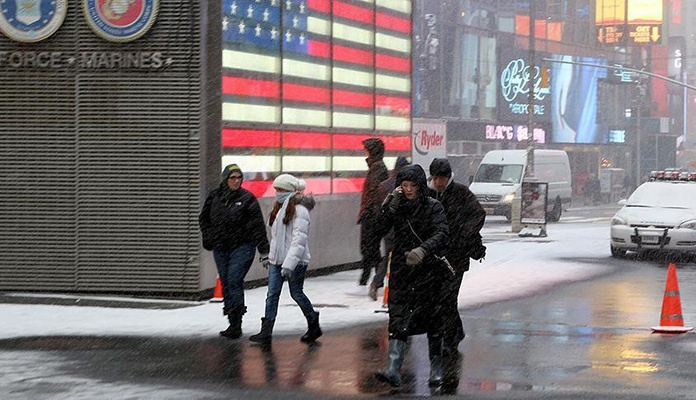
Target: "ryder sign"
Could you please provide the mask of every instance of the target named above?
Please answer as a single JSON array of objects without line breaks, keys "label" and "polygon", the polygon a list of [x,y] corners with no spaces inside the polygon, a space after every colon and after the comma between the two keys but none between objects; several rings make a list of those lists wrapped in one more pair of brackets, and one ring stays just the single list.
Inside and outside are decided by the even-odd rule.
[{"label": "ryder sign", "polygon": [[412,126],[412,160],[414,164],[420,164],[427,172],[431,161],[435,158],[446,158],[447,154],[447,132],[446,123],[440,120],[420,119],[414,118]]}]

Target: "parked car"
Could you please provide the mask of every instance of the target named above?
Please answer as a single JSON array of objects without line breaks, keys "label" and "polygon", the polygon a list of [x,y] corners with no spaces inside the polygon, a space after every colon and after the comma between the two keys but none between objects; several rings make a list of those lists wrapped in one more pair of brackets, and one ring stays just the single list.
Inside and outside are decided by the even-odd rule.
[{"label": "parked car", "polygon": [[696,253],[696,192],[696,173],[676,172],[661,172],[653,172],[650,180],[637,188],[628,199],[620,200],[619,204],[623,206],[611,220],[611,234],[610,245],[612,257],[623,257],[627,251],[641,252],[650,251],[685,253]]}]

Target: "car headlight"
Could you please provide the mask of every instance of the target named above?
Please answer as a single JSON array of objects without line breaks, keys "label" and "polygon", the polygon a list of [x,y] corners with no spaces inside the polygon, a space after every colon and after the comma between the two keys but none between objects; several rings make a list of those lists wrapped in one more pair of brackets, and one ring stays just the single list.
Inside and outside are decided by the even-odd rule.
[{"label": "car headlight", "polygon": [[622,225],[627,225],[626,221],[619,217],[615,216],[611,219],[611,226]]},{"label": "car headlight", "polygon": [[696,220],[688,220],[690,221],[683,222],[683,223],[679,225],[679,229],[689,229],[696,230]]},{"label": "car headlight", "polygon": [[505,203],[511,203],[513,200],[515,196],[515,192],[511,192],[509,193],[503,197],[502,202]]}]

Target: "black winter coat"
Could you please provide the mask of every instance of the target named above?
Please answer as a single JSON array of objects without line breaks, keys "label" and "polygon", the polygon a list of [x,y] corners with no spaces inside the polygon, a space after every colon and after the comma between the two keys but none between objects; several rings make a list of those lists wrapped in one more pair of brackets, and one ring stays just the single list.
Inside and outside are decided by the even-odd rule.
[{"label": "black winter coat", "polygon": [[232,192],[221,183],[220,187],[210,192],[199,216],[199,225],[202,233],[203,247],[208,250],[231,250],[243,244],[254,244],[260,254],[268,254],[270,249],[263,217],[258,201],[252,193],[242,187]]},{"label": "black winter coat", "polygon": [[[378,220],[379,228],[387,231],[393,227],[394,231],[394,247],[391,258],[389,285],[389,334],[404,341],[406,336],[439,331],[443,323],[440,297],[444,281],[452,277],[451,273],[444,264],[434,257],[444,253],[449,240],[448,235],[449,230],[444,209],[439,202],[427,196],[427,189],[424,172],[418,164],[405,167],[397,176],[397,185],[404,180],[418,179],[419,197],[411,201],[402,200],[397,212],[391,212],[387,206],[382,207]],[[407,266],[405,253],[421,245],[426,251],[426,256],[422,264],[415,266]],[[422,172],[422,182],[419,176],[415,178],[409,176],[414,168]],[[404,179],[403,172],[410,179]]]},{"label": "black winter coat", "polygon": [[442,194],[430,189],[430,196],[441,202],[444,208],[450,230],[450,239],[447,257],[454,267],[465,271],[469,269],[469,260],[473,246],[480,241],[479,233],[484,224],[486,213],[474,194],[465,185],[451,181]]},{"label": "black winter coat", "polygon": [[388,171],[382,159],[376,159],[371,157],[367,159],[368,167],[368,171],[363,184],[363,188],[361,198],[361,204],[357,223],[361,223],[365,220],[372,220],[379,211],[380,205],[384,199],[379,189],[380,183],[389,177]]}]

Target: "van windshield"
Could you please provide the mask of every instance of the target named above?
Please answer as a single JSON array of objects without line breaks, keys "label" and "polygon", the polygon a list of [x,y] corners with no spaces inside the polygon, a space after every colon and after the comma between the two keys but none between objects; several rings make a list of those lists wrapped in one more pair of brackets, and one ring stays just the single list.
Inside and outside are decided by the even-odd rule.
[{"label": "van windshield", "polygon": [[509,164],[505,165],[489,164],[481,164],[478,169],[473,182],[490,183],[519,183],[521,180],[523,165],[515,165]]}]

